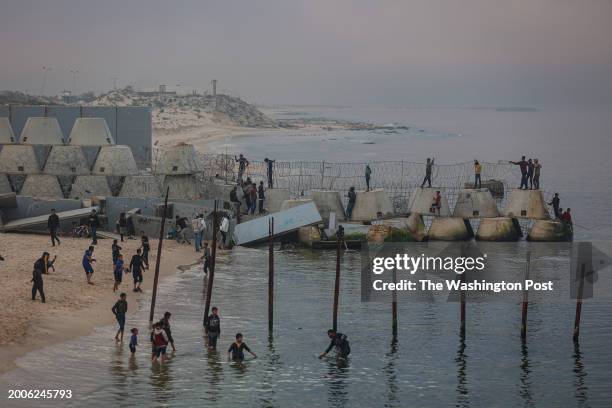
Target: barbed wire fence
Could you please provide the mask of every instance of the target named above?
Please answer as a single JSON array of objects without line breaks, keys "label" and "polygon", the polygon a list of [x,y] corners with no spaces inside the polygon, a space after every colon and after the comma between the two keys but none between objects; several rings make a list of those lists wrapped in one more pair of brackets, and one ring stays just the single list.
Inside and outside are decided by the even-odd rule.
[{"label": "barbed wire fence", "polygon": [[[308,195],[310,190],[332,190],[341,192],[342,197],[352,185],[358,190],[365,190],[365,162],[289,161],[276,160],[274,164],[274,187],[288,189],[292,197],[297,198]],[[372,170],[370,188],[374,189],[381,188],[388,194],[396,213],[406,213],[411,193],[421,186],[425,173],[425,164],[405,161],[374,161],[367,162]],[[446,198],[450,207],[454,208],[459,190],[472,187],[474,180],[474,166],[472,161],[452,164],[434,164],[432,174],[432,187],[440,191]],[[504,207],[508,190],[518,187],[520,179],[520,171],[517,166],[506,162],[481,162],[482,168],[481,178],[484,186],[488,181],[493,181],[504,186],[500,196],[495,195],[499,206]],[[229,183],[235,181],[238,171],[238,165],[234,155],[201,153],[200,158],[204,166],[203,175],[204,180],[222,179]],[[267,186],[267,163],[263,161],[250,161],[243,178],[250,177],[253,182],[263,181]],[[545,192],[546,200],[553,195]]]}]

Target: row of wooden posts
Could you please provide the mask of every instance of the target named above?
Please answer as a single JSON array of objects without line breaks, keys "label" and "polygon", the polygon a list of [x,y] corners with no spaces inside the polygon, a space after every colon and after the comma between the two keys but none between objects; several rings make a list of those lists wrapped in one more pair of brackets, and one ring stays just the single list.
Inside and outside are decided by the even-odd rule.
[{"label": "row of wooden posts", "polygon": [[[268,247],[268,324],[269,334],[273,333],[274,311],[274,217],[270,217],[269,222]],[[203,322],[206,327],[210,309],[214,279],[217,243],[217,233],[219,226],[218,208],[219,204],[215,199],[213,217],[213,234],[212,245]],[[341,261],[343,242],[342,236],[337,236],[335,281],[333,299],[332,328],[337,331],[341,270]],[[150,311],[149,322],[153,322],[158,283],[163,241],[165,232],[166,210],[164,210],[160,230]],[[579,337],[585,273],[585,265],[581,264],[580,279],[577,296],[573,337],[573,341],[578,341]],[[524,289],[521,311],[521,340],[526,341],[527,333],[528,291]],[[462,290],[460,294],[460,336],[464,340],[466,332],[466,293]],[[392,333],[393,341],[397,341],[398,324],[397,293],[392,291]],[[530,254],[528,251],[526,260],[525,275],[525,281],[529,279],[530,269]],[[167,208],[169,188],[167,189],[163,209]],[[396,270],[393,269],[393,282],[397,281]],[[465,282],[465,274],[462,274],[460,279]]]}]

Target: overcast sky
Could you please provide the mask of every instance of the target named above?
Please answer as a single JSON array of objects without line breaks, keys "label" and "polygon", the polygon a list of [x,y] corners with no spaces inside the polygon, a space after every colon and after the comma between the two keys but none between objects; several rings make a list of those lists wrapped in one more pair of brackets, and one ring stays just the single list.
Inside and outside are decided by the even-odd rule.
[{"label": "overcast sky", "polygon": [[119,86],[130,84],[140,88],[181,84],[180,89],[207,89],[212,78],[219,79],[219,89],[261,103],[448,106],[586,104],[612,103],[612,0],[213,0],[2,0],[0,7],[0,88],[41,93],[44,66],[51,67],[44,92],[50,95],[73,87],[71,69],[77,70],[77,91],[112,89],[114,76]]}]

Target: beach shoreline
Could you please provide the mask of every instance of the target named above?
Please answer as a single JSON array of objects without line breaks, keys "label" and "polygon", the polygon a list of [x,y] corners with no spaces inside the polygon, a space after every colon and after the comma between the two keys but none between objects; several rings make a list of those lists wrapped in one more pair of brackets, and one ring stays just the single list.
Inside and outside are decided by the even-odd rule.
[{"label": "beach shoreline", "polygon": [[[17,368],[19,358],[32,351],[90,334],[98,327],[115,324],[115,319],[110,309],[119,296],[119,292],[126,292],[129,306],[128,317],[146,305],[141,300],[151,293],[152,288],[157,246],[157,240],[151,240],[150,269],[144,272],[143,293],[132,293],[132,274],[125,274],[122,285],[116,293],[112,292],[113,277],[110,247],[113,241],[109,239],[100,239],[93,255],[97,260],[93,277],[94,285],[86,285],[85,276],[80,263],[83,252],[89,245],[89,239],[63,238],[61,246],[52,248],[46,235],[0,233],[0,253],[6,260],[0,264],[0,270],[5,283],[0,289],[0,305],[4,313],[4,329],[0,337],[0,375]],[[198,257],[191,245],[181,245],[171,240],[164,240],[160,267],[160,282],[199,262]],[[44,250],[53,255],[58,254],[57,271],[44,276],[44,285],[47,303],[41,303],[38,295],[36,301],[30,301],[30,282],[32,265]],[[138,239],[121,243],[126,264],[139,246]],[[156,316],[164,312],[157,310]],[[128,332],[123,336],[130,338]]]}]

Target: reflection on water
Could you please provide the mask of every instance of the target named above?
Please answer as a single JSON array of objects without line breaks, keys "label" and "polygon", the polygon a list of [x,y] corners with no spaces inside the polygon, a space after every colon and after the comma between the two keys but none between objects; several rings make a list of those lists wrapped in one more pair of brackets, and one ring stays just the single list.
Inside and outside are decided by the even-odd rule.
[{"label": "reflection on water", "polygon": [[[136,355],[132,357],[126,342],[118,344],[113,341],[115,326],[99,328],[92,335],[36,351],[19,360],[20,368],[3,376],[0,389],[31,387],[71,388],[75,397],[68,405],[65,401],[47,401],[49,406],[126,406],[221,407],[234,406],[284,407],[303,406],[313,407],[500,406],[609,406],[612,399],[609,375],[612,370],[612,319],[610,302],[585,303],[580,347],[572,344],[570,331],[576,302],[530,303],[529,343],[520,348],[520,292],[514,302],[478,303],[468,298],[467,319],[469,329],[464,339],[457,335],[459,312],[457,302],[398,302],[398,341],[392,342],[390,303],[361,303],[360,254],[344,253],[338,328],[350,338],[352,352],[348,362],[316,358],[329,343],[326,333],[332,318],[335,252],[283,251],[276,252],[275,312],[274,337],[269,336],[267,324],[267,250],[237,248],[219,257],[211,306],[219,306],[222,331],[216,352],[207,349],[202,329],[204,283],[201,268],[193,268],[162,284],[158,293],[157,318],[167,310],[172,312],[173,335],[178,349],[167,364],[151,364],[148,336],[148,307],[128,318],[127,327],[138,327],[141,334]],[[259,356],[240,365],[228,363],[226,351],[238,330],[244,334],[246,343]],[[584,355],[597,356],[588,360],[588,389]],[[8,401],[4,406],[25,406],[17,401]]]}]

